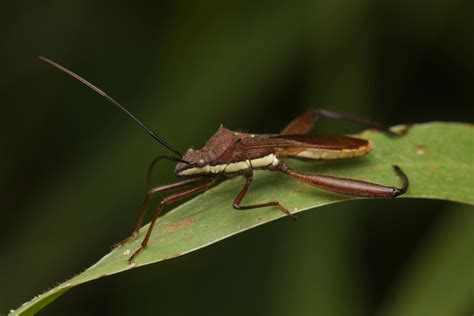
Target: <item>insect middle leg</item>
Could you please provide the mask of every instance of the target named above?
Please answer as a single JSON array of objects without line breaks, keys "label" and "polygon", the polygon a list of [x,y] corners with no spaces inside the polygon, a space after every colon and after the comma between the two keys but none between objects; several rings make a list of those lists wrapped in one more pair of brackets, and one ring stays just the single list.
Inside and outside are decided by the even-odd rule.
[{"label": "insect middle leg", "polygon": [[293,177],[302,182],[321,188],[325,190],[347,195],[363,197],[393,198],[405,193],[407,191],[409,184],[408,178],[399,166],[393,166],[396,172],[403,181],[403,184],[401,188],[392,187],[359,180],[315,174],[304,174],[291,170],[286,164],[280,163],[275,169]]},{"label": "insect middle leg", "polygon": [[244,174],[246,182],[245,182],[244,186],[240,192],[234,200],[232,205],[234,209],[239,210],[245,210],[273,206],[277,207],[283,212],[294,220],[296,219],[296,215],[290,213],[290,211],[278,201],[271,201],[266,203],[243,206],[242,207],[241,203],[247,192],[253,180],[253,172],[254,171],[250,170]]}]

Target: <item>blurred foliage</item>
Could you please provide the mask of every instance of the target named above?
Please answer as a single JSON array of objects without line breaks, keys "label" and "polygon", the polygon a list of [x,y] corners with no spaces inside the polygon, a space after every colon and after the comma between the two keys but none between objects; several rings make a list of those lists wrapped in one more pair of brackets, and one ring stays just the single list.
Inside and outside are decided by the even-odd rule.
[{"label": "blurred foliage", "polygon": [[[442,1],[243,1],[232,3],[218,1],[146,3],[48,0],[39,2],[21,1],[3,3],[0,15],[3,65],[0,87],[2,97],[0,186],[2,211],[1,263],[0,312],[5,312],[90,265],[131,230],[144,192],[144,173],[151,158],[165,151],[120,113],[81,86],[34,59],[36,55],[46,55],[75,70],[117,98],[177,148],[200,147],[222,122],[227,128],[261,132],[275,132],[308,107],[324,107],[360,114],[389,124],[438,120],[472,122],[474,97],[474,57],[472,11],[468,0]],[[169,314],[280,314],[419,315],[429,311],[431,315],[470,314],[474,309],[472,269],[464,278],[457,268],[474,266],[473,256],[465,256],[474,246],[472,208],[428,200],[374,201],[352,202],[303,214],[295,225],[282,220],[183,257],[88,284],[69,293],[46,309],[46,314],[60,315],[156,313]],[[326,120],[320,122],[316,131],[327,133],[357,132],[357,126]],[[171,167],[161,169],[159,182],[174,181]]]}]

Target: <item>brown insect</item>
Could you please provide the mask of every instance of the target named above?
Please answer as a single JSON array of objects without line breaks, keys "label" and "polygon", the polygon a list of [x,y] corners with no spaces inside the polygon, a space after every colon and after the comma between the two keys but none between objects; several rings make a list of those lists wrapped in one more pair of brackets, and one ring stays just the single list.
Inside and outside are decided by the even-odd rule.
[{"label": "brown insect", "polygon": [[[368,154],[373,148],[372,141],[346,136],[314,136],[309,134],[319,116],[359,123],[382,131],[391,136],[398,135],[382,124],[356,116],[323,109],[309,111],[293,120],[278,134],[251,134],[231,131],[221,126],[201,150],[191,148],[182,156],[179,152],[146,126],[116,101],[94,85],[62,66],[44,57],[39,58],[80,81],[124,111],[155,139],[179,157],[159,156],[151,162],[147,175],[147,192],[135,227],[131,235],[119,244],[124,244],[136,237],[142,224],[150,199],[160,193],[189,186],[193,188],[166,196],[154,210],[150,226],[140,246],[129,259],[130,263],[146,247],[156,221],[161,215],[163,208],[167,205],[185,198],[193,194],[209,189],[220,176],[228,177],[245,176],[245,184],[232,203],[234,209],[243,210],[267,207],[276,207],[289,216],[295,218],[286,207],[276,200],[261,204],[241,205],[243,200],[251,184],[254,170],[279,171],[305,183],[330,191],[351,196],[382,198],[393,198],[405,193],[409,184],[408,178],[399,166],[393,166],[396,172],[403,180],[402,188],[391,187],[359,180],[309,173],[300,173],[289,168],[283,161],[288,158],[312,160],[327,160],[353,158]],[[164,159],[176,162],[175,175],[186,180],[154,187],[151,182],[152,171],[157,162]]]}]

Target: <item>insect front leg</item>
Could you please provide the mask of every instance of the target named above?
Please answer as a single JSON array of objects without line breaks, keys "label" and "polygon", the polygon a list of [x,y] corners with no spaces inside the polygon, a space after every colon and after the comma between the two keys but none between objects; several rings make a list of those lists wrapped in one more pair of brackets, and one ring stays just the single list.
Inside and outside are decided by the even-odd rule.
[{"label": "insect front leg", "polygon": [[[206,182],[198,186],[188,190],[181,192],[175,193],[164,198],[154,210],[151,222],[145,237],[142,242],[141,245],[133,254],[129,259],[129,262],[132,262],[135,257],[144,250],[147,245],[155,224],[156,220],[161,216],[161,212],[163,208],[167,205],[185,198],[193,194],[204,191],[213,185],[216,179],[217,178],[208,178],[204,179],[198,179],[201,181],[206,181]],[[192,179],[188,181],[195,180],[196,179]]]},{"label": "insect front leg", "polygon": [[250,170],[244,174],[246,182],[245,182],[244,186],[240,192],[234,200],[232,205],[234,209],[239,210],[245,210],[273,206],[277,207],[283,212],[294,220],[296,219],[296,215],[290,213],[290,211],[278,201],[271,201],[266,203],[243,206],[242,207],[241,203],[247,192],[253,180],[253,172],[254,171]]},{"label": "insect front leg", "polygon": [[118,243],[117,246],[120,246],[129,242],[135,239],[139,231],[142,226],[143,220],[151,198],[157,194],[166,192],[170,190],[175,189],[194,184],[204,181],[202,178],[194,178],[187,180],[183,181],[164,185],[152,188],[148,190],[145,196],[142,207],[139,214],[135,227],[130,236]]},{"label": "insect front leg", "polygon": [[152,197],[160,193],[169,191],[170,190],[201,182],[204,180],[201,178],[195,178],[179,182],[168,184],[162,185],[157,187],[153,187],[151,181],[153,170],[157,162],[163,159],[166,159],[172,161],[176,161],[176,159],[172,157],[164,156],[159,156],[154,159],[150,164],[146,175],[147,181],[147,191],[145,195],[143,203],[141,208],[139,214],[135,227],[130,236],[115,245],[118,246],[122,245],[132,240],[137,236],[140,229],[142,225],[145,214],[148,207],[149,201]]},{"label": "insect front leg", "polygon": [[286,164],[280,163],[275,169],[283,172],[303,182],[329,191],[347,195],[363,197],[393,198],[403,194],[407,191],[409,184],[408,178],[399,166],[393,166],[396,172],[403,179],[403,184],[401,188],[391,187],[359,180],[315,174],[304,174],[291,170]]}]

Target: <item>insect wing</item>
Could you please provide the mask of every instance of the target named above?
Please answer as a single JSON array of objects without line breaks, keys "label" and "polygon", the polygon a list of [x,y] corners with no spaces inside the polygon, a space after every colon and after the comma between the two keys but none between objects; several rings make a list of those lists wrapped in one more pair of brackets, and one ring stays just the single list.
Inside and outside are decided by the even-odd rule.
[{"label": "insect wing", "polygon": [[335,150],[354,149],[367,146],[370,143],[366,140],[347,136],[329,136],[297,135],[265,135],[258,136],[256,135],[255,137],[247,138],[242,141],[242,145],[247,149],[262,148],[290,148],[295,147],[329,149]]}]

